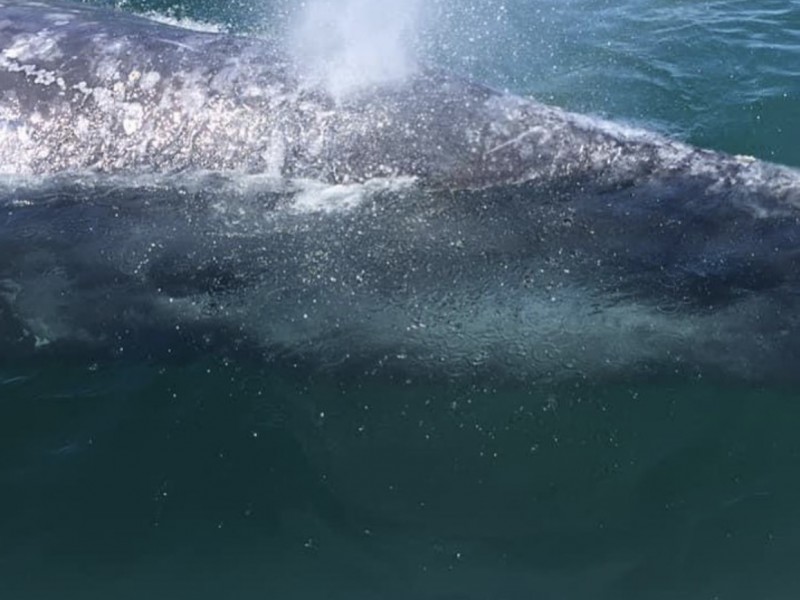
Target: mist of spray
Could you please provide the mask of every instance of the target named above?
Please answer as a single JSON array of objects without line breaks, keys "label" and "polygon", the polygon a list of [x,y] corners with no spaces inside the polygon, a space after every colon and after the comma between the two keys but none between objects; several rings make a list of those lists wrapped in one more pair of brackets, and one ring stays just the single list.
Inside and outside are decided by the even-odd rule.
[{"label": "mist of spray", "polygon": [[366,89],[402,81],[414,73],[417,65],[415,47],[419,24],[421,0],[307,0],[291,30],[290,43],[293,54],[309,82],[325,89],[333,96],[339,99]]}]

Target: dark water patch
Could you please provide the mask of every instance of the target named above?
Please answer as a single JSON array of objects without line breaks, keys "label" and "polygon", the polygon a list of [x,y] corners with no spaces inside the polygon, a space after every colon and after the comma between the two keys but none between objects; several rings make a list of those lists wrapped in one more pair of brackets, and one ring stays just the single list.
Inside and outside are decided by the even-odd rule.
[{"label": "dark water patch", "polygon": [[741,599],[768,578],[780,593],[799,589],[785,558],[797,549],[795,530],[800,489],[794,477],[800,457],[795,433],[800,416],[792,390],[661,381],[658,385],[569,385],[493,387],[447,381],[387,385],[381,378],[342,381],[321,375],[305,378],[217,359],[175,366],[105,365],[77,371],[47,368],[47,382],[30,372],[4,373],[4,378],[27,378],[4,386],[0,510],[0,581],[11,598],[78,597],[234,597],[329,598],[524,598],[535,588],[545,597],[620,598],[705,597],[712,592]]}]

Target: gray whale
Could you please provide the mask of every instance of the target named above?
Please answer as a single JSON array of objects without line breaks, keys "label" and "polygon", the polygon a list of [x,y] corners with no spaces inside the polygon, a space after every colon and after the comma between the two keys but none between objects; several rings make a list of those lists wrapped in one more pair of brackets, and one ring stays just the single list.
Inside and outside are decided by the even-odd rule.
[{"label": "gray whale", "polygon": [[0,355],[9,358],[62,352],[170,354],[180,343],[205,348],[221,343],[253,346],[265,355],[337,369],[341,365],[455,373],[493,372],[526,377],[627,372],[642,367],[752,378],[797,378],[800,283],[800,174],[793,169],[700,149],[647,132],[569,113],[491,89],[427,68],[407,80],[336,100],[309,85],[280,48],[266,40],[184,30],[117,11],[67,3],[0,0]]}]

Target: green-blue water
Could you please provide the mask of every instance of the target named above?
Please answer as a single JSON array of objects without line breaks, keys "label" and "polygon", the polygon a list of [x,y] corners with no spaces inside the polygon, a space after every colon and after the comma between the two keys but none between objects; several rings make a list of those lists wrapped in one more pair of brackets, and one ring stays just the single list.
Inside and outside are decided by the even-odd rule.
[{"label": "green-blue water", "polygon": [[[84,363],[0,366],[0,599],[228,599],[633,600],[790,599],[800,597],[800,408],[797,390],[781,386],[726,384],[697,379],[551,385],[503,384],[459,380],[393,381],[367,375],[346,378],[278,371],[269,364],[214,354],[167,364]],[[420,36],[424,57],[493,84],[567,108],[643,125],[698,145],[800,166],[800,3],[788,0],[692,2],[677,0],[498,0],[458,2],[439,0],[424,7]],[[291,3],[201,1],[174,6],[167,1],[126,3],[126,8],[161,11],[224,24],[234,31],[281,32],[294,7]]]}]

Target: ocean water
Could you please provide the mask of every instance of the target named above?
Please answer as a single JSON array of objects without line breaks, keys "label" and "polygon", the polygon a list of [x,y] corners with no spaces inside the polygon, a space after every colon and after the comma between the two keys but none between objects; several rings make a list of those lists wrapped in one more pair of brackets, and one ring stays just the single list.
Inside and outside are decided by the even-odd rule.
[{"label": "ocean water", "polygon": [[[730,381],[697,373],[654,376],[511,380],[476,371],[473,377],[433,371],[414,379],[397,373],[312,370],[225,349],[165,358],[46,359],[0,363],[0,599],[151,599],[402,600],[788,600],[800,596],[800,396],[788,383]],[[410,17],[398,3],[387,2],[407,27],[400,48],[420,60],[561,107],[655,130],[704,147],[800,167],[800,3],[789,0],[691,2],[676,0],[466,0],[417,3]],[[253,35],[286,36],[303,16],[298,2],[141,2],[117,2],[122,8]],[[360,11],[374,11],[355,30],[344,26],[343,45],[371,28],[382,13],[362,1],[346,3],[350,20]],[[384,48],[386,61],[397,59],[398,46]]]}]

